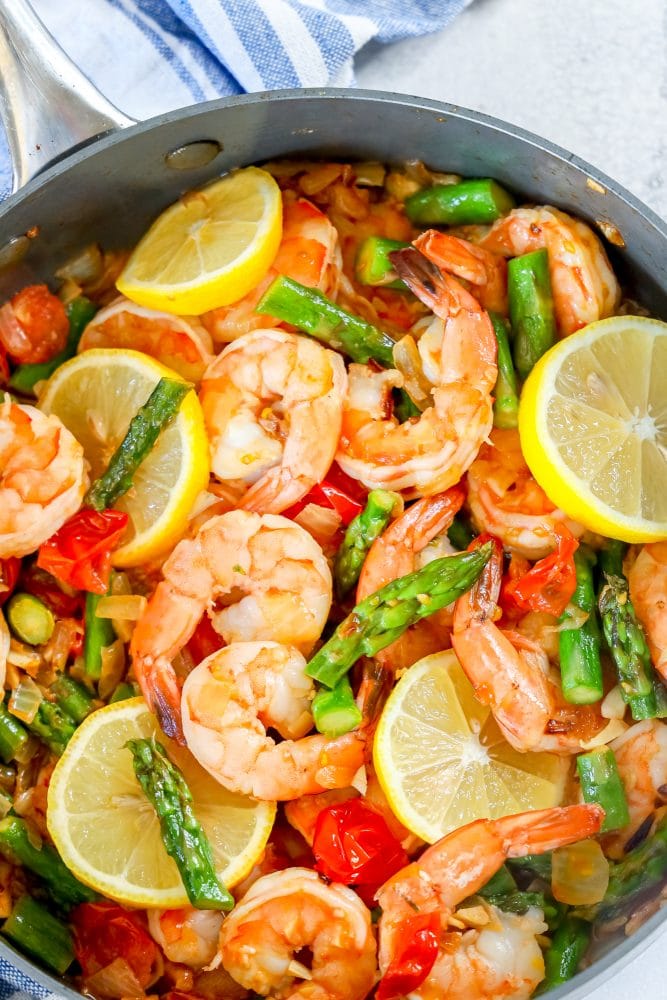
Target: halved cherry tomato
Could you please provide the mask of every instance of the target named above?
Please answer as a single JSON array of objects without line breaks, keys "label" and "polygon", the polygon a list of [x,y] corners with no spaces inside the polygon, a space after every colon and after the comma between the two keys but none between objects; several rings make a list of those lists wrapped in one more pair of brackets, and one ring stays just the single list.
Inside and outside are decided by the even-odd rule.
[{"label": "halved cherry tomato", "polygon": [[78,594],[72,595],[63,591],[55,577],[33,563],[22,570],[20,578],[20,589],[37,597],[59,618],[72,617],[78,617],[83,614],[84,604],[84,598]]},{"label": "halved cherry tomato", "polygon": [[215,630],[207,613],[205,613],[202,617],[186,647],[196,666],[213,653],[222,648],[225,644],[223,637]]},{"label": "halved cherry tomato", "polygon": [[335,462],[322,482],[313,486],[309,493],[283,513],[285,517],[293,518],[303,510],[310,503],[336,510],[340,517],[345,527],[364,509],[367,492],[361,484],[347,476]]},{"label": "halved cherry tomato", "polygon": [[16,586],[21,567],[21,559],[14,557],[0,558],[0,607],[8,600]]},{"label": "halved cherry tomato", "polygon": [[140,985],[145,988],[150,982],[159,958],[159,951],[139,915],[116,904],[104,901],[97,903],[83,903],[74,908],[70,916],[74,931],[76,956],[86,977],[91,976],[118,958],[125,959]]},{"label": "halved cherry tomato", "polygon": [[9,356],[18,363],[41,363],[52,359],[64,349],[69,331],[69,321],[63,304],[58,297],[52,294],[46,285],[31,285],[23,289],[11,298],[0,310],[0,341]]},{"label": "halved cherry tomato", "polygon": [[576,570],[573,556],[579,544],[565,525],[557,523],[554,529],[557,541],[557,548],[553,553],[537,561],[531,569],[518,579],[507,584],[504,593],[505,601],[512,601],[522,611],[543,611],[555,616],[560,616],[573,596],[576,586]]},{"label": "halved cherry tomato", "polygon": [[111,553],[124,534],[129,520],[127,513],[111,509],[99,512],[84,507],[63,525],[53,536],[43,543],[38,552],[37,565],[68,585],[97,594],[105,594],[108,588],[111,566]]},{"label": "halved cherry tomato", "polygon": [[416,914],[405,919],[401,924],[395,935],[398,945],[396,954],[379,984],[376,995],[376,1000],[393,1000],[410,993],[421,985],[427,977],[434,965],[438,954],[440,925],[440,920],[437,912]]}]

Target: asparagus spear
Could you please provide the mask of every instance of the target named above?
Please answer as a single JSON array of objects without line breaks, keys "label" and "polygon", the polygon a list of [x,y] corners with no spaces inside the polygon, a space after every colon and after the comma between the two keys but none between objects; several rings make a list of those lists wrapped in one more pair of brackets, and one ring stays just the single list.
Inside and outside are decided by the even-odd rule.
[{"label": "asparagus spear", "polygon": [[541,356],[552,346],[556,338],[556,330],[547,249],[542,249],[510,260],[508,266],[508,286],[510,318],[514,336],[514,363],[521,378],[525,379]]},{"label": "asparagus spear", "polygon": [[382,533],[390,521],[392,512],[398,499],[397,494],[383,490],[374,490],[369,493],[364,510],[350,522],[346,530],[345,536],[336,556],[334,566],[334,579],[339,600],[343,598],[357,583],[367,554],[372,544]]},{"label": "asparagus spear", "polygon": [[390,252],[407,247],[409,243],[378,236],[370,236],[365,239],[360,246],[357,255],[355,265],[355,271],[357,279],[360,283],[373,286],[382,286],[406,291],[406,284],[399,279],[388,256]]},{"label": "asparagus spear", "polygon": [[7,605],[6,614],[7,621],[14,635],[20,640],[30,645],[40,645],[46,643],[52,635],[55,625],[55,619],[50,609],[37,597],[31,594],[22,592],[14,592]]},{"label": "asparagus spear", "polygon": [[62,673],[51,686],[50,690],[55,697],[57,706],[78,725],[88,716],[93,709],[93,697],[85,686]]},{"label": "asparagus spear", "polygon": [[518,393],[516,376],[514,368],[509,340],[509,323],[495,312],[489,314],[495,332],[498,348],[497,362],[498,366],[498,374],[494,394],[494,426],[501,428],[516,428],[518,423]]},{"label": "asparagus spear", "polygon": [[413,223],[424,224],[464,225],[471,224],[484,224],[493,222],[510,211],[516,205],[511,195],[495,181],[491,179],[468,179],[452,185],[434,185],[421,190],[405,200],[405,212]]},{"label": "asparagus spear", "polygon": [[[596,607],[592,573],[595,558],[589,550],[582,546],[574,554],[577,581],[572,603],[588,614],[588,618],[581,627],[565,629],[559,633],[559,652],[563,694],[566,700],[575,704],[590,704],[601,700],[604,695],[600,654],[600,637],[596,614]],[[571,613],[567,608],[559,620],[564,623],[571,619]]]},{"label": "asparagus spear", "polygon": [[67,908],[83,902],[96,900],[99,896],[93,890],[79,882],[64,864],[56,850],[45,842],[38,848],[32,844],[25,821],[17,816],[8,816],[0,822],[0,852],[14,864],[21,864],[39,877],[45,885],[50,895],[56,903]]},{"label": "asparagus spear", "polygon": [[591,924],[577,917],[567,914],[554,933],[550,945],[545,954],[545,978],[540,985],[536,995],[541,995],[554,987],[571,979],[577,972],[581,961],[589,945],[592,932]]},{"label": "asparagus spear", "polygon": [[162,838],[166,850],[176,863],[190,902],[199,909],[231,910],[234,905],[234,898],[219,881],[214,868],[211,847],[205,833],[192,809],[192,795],[181,773],[170,761],[163,746],[154,739],[132,739],[125,745],[132,753],[135,774],[146,796],[153,806],[160,822]]},{"label": "asparagus spear", "polygon": [[[655,675],[647,642],[642,626],[638,621],[630,598],[628,582],[623,572],[622,560],[626,546],[623,542],[610,540],[600,552],[600,564],[603,571],[604,581],[598,601],[604,636],[616,668],[623,700],[629,705],[633,719],[637,721],[663,715],[667,691]],[[658,700],[660,700],[663,710],[659,711]]]},{"label": "asparagus spear", "polygon": [[16,757],[29,740],[29,735],[24,727],[8,710],[4,702],[0,701],[0,757],[7,763]]},{"label": "asparagus spear", "polygon": [[630,822],[628,807],[624,786],[618,770],[614,753],[609,747],[600,747],[588,753],[577,756],[577,768],[584,800],[586,802],[598,803],[605,809],[605,817],[599,832],[603,833],[624,827]]},{"label": "asparagus spear", "polygon": [[343,676],[338,682],[333,689],[321,688],[316,695],[312,703],[312,713],[316,728],[321,733],[332,738],[342,735],[358,727],[362,720],[362,713],[356,704],[350,683],[347,676]]},{"label": "asparagus spear", "polygon": [[354,663],[363,655],[371,656],[397,639],[410,625],[450,604],[469,589],[481,573],[492,552],[492,543],[487,543],[474,551],[437,559],[420,570],[394,580],[358,604],[337,628],[332,636],[315,654],[306,666],[306,673],[326,687],[333,688]]},{"label": "asparagus spear", "polygon": [[463,515],[459,513],[454,518],[450,527],[447,532],[447,537],[456,550],[462,551],[466,550],[475,536],[475,533],[469,520]]},{"label": "asparagus spear", "polygon": [[68,927],[28,895],[24,895],[17,900],[9,917],[2,926],[2,933],[22,950],[47,965],[61,975],[65,973],[74,959],[73,938]]},{"label": "asparagus spear", "polygon": [[23,394],[30,395],[34,394],[34,388],[37,382],[47,379],[60,365],[76,354],[78,344],[84,330],[97,311],[97,307],[87,298],[80,296],[70,302],[66,307],[66,311],[70,326],[67,342],[63,351],[47,362],[31,364],[22,364],[17,367],[12,374],[9,383],[10,387]]},{"label": "asparagus spear", "polygon": [[[114,642],[116,635],[111,620],[98,617],[96,611],[98,603],[103,595],[87,592],[85,601],[84,634],[84,669],[86,674],[93,679],[100,679],[102,668],[102,649]],[[107,592],[110,593],[111,581]]]},{"label": "asparagus spear", "polygon": [[61,756],[77,727],[71,717],[60,709],[58,705],[45,699],[40,704],[36,714],[32,722],[26,724],[28,729],[41,739],[44,744],[55,754]]},{"label": "asparagus spear", "polygon": [[192,388],[191,384],[175,379],[161,378],[146,402],[133,417],[124,438],[113,455],[105,472],[90,487],[85,497],[85,504],[98,511],[102,511],[110,507],[131,488],[134,474],[150,452],[162,431],[175,417],[184,398]]}]

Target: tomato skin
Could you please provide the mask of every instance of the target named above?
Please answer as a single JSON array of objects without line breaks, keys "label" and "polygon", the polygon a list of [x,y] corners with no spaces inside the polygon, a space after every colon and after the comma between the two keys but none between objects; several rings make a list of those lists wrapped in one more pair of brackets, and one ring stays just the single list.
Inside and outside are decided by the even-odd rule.
[{"label": "tomato skin", "polygon": [[573,556],[579,544],[565,525],[557,524],[554,528],[557,541],[557,548],[553,553],[539,560],[523,575],[517,576],[517,568],[514,572],[514,578],[505,582],[501,603],[512,614],[512,605],[521,612],[542,611],[558,617],[562,614],[573,595],[576,588],[576,569]]},{"label": "tomato skin", "polygon": [[70,595],[62,590],[53,575],[40,568],[35,564],[31,564],[22,571],[20,578],[20,589],[40,599],[58,618],[77,617],[83,616],[84,600],[80,595]]},{"label": "tomato skin", "polygon": [[200,663],[208,656],[225,646],[225,642],[223,638],[214,628],[208,615],[205,613],[202,617],[186,647],[196,666]]},{"label": "tomato skin", "polygon": [[350,478],[334,463],[329,470],[324,480],[312,487],[309,493],[282,514],[293,519],[310,503],[335,510],[341,518],[342,524],[346,527],[364,509],[367,493],[361,484]]},{"label": "tomato skin", "polygon": [[68,521],[39,548],[37,566],[44,569],[61,581],[77,589],[104,595],[108,588],[111,569],[111,552],[125,532],[129,519],[127,513],[111,509],[99,512],[84,507]]},{"label": "tomato skin", "polygon": [[371,902],[376,891],[385,881],[409,863],[409,858],[397,838],[391,833],[384,818],[361,799],[356,798],[322,809],[317,818],[313,841],[313,853],[316,860],[315,869],[333,881],[357,887],[365,902]]},{"label": "tomato skin", "polygon": [[16,557],[7,557],[0,560],[0,607],[8,600],[15,588],[17,583],[21,568],[21,559]]},{"label": "tomato skin", "polygon": [[138,914],[111,902],[102,901],[94,903],[83,903],[74,908],[70,916],[74,931],[76,956],[86,977],[91,976],[118,958],[122,958],[128,963],[140,985],[144,988],[150,983],[159,958],[159,950]]},{"label": "tomato skin", "polygon": [[437,912],[416,914],[405,919],[396,933],[396,938],[399,943],[396,954],[379,984],[376,995],[376,1000],[394,1000],[402,997],[418,988],[428,976],[437,958],[439,945],[440,920]]},{"label": "tomato skin", "polygon": [[65,348],[69,330],[69,322],[64,306],[58,297],[52,294],[46,285],[30,285],[18,292],[0,311],[0,339],[8,355],[17,363],[39,363],[51,360]]}]

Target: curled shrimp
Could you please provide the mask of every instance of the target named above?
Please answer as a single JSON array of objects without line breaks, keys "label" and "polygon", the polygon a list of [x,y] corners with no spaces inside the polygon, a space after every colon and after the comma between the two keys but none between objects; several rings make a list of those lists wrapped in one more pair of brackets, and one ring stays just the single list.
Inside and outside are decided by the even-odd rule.
[{"label": "curled shrimp", "polygon": [[[357,603],[361,601],[390,582],[417,569],[418,557],[430,543],[449,528],[464,499],[464,491],[458,486],[430,497],[423,498],[413,504],[400,516],[393,521],[371,547],[364,563],[357,588]],[[409,666],[426,655],[449,647],[450,620],[447,611],[443,609],[407,630],[402,637],[375,654],[375,659],[387,669],[396,670]]]},{"label": "curled shrimp", "polygon": [[49,361],[65,348],[69,329],[69,321],[63,304],[58,297],[52,294],[46,285],[31,285],[22,289],[0,308],[0,345],[16,363],[38,363]]},{"label": "curled shrimp", "polygon": [[667,541],[643,545],[628,574],[630,596],[637,615],[645,630],[654,666],[667,683],[667,602],[665,596],[667,592]]},{"label": "curled shrimp", "polygon": [[477,527],[498,537],[506,548],[519,555],[532,560],[542,558],[552,551],[555,543],[554,526],[558,523],[565,523],[575,538],[580,537],[585,528],[572,520],[552,503],[531,475],[522,452],[517,430],[493,428],[488,442],[482,444],[478,456],[467,471],[468,503]]},{"label": "curled shrimp", "polygon": [[[291,868],[259,879],[223,923],[220,944],[223,965],[233,978],[247,988],[269,998],[325,1000],[365,1000],[376,980],[376,945],[368,909],[353,891],[342,885],[325,883],[314,871],[304,868]],[[303,964],[301,951],[309,949],[311,957],[309,967]]]},{"label": "curled shrimp", "polygon": [[277,255],[266,277],[250,292],[238,302],[212,310],[201,317],[201,321],[216,343],[227,343],[256,328],[282,325],[279,320],[259,314],[255,311],[260,299],[278,275],[285,275],[308,287],[315,288],[335,298],[341,272],[341,261],[337,231],[326,215],[304,197],[294,200],[283,192],[283,233]]},{"label": "curled shrimp", "polygon": [[208,614],[215,629],[227,643],[267,639],[295,646],[303,653],[310,653],[326,622],[332,601],[332,581],[329,567],[321,549],[307,531],[286,518],[237,510],[211,517],[199,529],[193,538],[180,541],[163,565],[163,578],[158,584],[134,630],[130,648],[137,679],[148,704],[155,711],[166,734],[182,740],[180,720],[180,690],[171,661],[192,636],[204,613]]},{"label": "curled shrimp", "polygon": [[[310,705],[315,692],[314,683],[304,672],[306,661],[296,648],[268,642],[233,643],[209,656],[188,675],[183,686],[181,709],[185,740],[194,757],[216,780],[232,791],[272,801],[284,801],[332,787],[348,786],[363,762],[365,740],[353,732],[333,740],[319,734],[306,736],[313,725]],[[285,738],[278,744],[265,732],[270,727]]]},{"label": "curled shrimp", "polygon": [[[592,706],[578,706],[565,704],[558,685],[551,676],[548,654],[539,643],[516,631],[501,629],[494,623],[499,614],[497,604],[502,574],[502,549],[497,541],[494,552],[474,587],[456,602],[452,643],[458,658],[480,701],[489,706],[507,741],[516,749],[522,751],[544,751],[566,754],[579,753],[583,744],[603,729],[605,722]],[[477,544],[485,539],[480,535]]]},{"label": "curled shrimp", "polygon": [[634,724],[622,735],[611,744],[624,787],[630,815],[630,824],[604,839],[605,852],[614,857],[622,857],[627,849],[627,845],[646,823],[649,828],[656,809],[667,802],[667,724],[657,719],[649,719]]},{"label": "curled shrimp", "polygon": [[413,248],[392,254],[400,275],[410,288],[444,320],[437,383],[432,391],[433,403],[420,416],[400,424],[392,414],[391,389],[402,384],[402,376],[394,370],[377,372],[355,363],[349,367],[349,389],[343,412],[343,424],[337,460],[346,473],[369,487],[411,491],[418,495],[429,495],[443,491],[456,484],[473,461],[492,427],[492,392],[497,377],[496,340],[489,318],[476,301],[455,279],[441,272]]},{"label": "curled shrimp", "polygon": [[199,394],[209,437],[213,472],[221,480],[244,480],[250,487],[238,506],[262,513],[280,513],[306,495],[314,484],[322,480],[333,462],[341,427],[341,409],[347,386],[345,366],[341,356],[306,337],[280,330],[260,329],[240,337],[227,347],[206,371]]},{"label": "curled shrimp", "polygon": [[620,301],[620,289],[601,241],[586,224],[551,206],[537,206],[532,208],[516,208],[499,220],[476,242],[484,249],[511,257],[547,248],[549,256],[549,267],[557,328],[561,336],[566,336],[592,322],[613,315]]},{"label": "curled shrimp", "polygon": [[414,247],[439,268],[474,285],[475,296],[484,309],[490,310],[507,315],[507,264],[502,256],[484,249],[456,236],[431,229],[421,234],[413,243]]},{"label": "curled shrimp", "polygon": [[216,911],[187,908],[160,910],[147,910],[148,929],[155,942],[160,946],[169,961],[186,965],[199,969],[211,963],[217,954],[219,934],[223,919],[222,914]]},{"label": "curled shrimp", "polygon": [[13,403],[6,394],[0,404],[0,558],[21,557],[33,552],[56,531],[79,509],[88,484],[88,467],[82,447],[56,415],[46,415],[32,406]]},{"label": "curled shrimp", "polygon": [[[400,946],[407,921],[417,913],[436,913],[441,931],[441,943],[434,966],[422,984],[409,992],[411,1000],[434,1000],[443,996],[455,1000],[527,999],[544,976],[544,963],[534,935],[545,930],[538,910],[524,927],[516,921],[503,921],[496,942],[490,927],[485,941],[480,935],[453,931],[450,922],[459,903],[481,889],[509,858],[542,853],[586,838],[598,832],[605,812],[597,805],[574,805],[523,813],[494,820],[479,819],[450,833],[424,852],[419,859],[397,873],[380,889],[376,897],[381,908],[379,950],[380,971],[384,974],[391,970],[391,963]],[[518,953],[512,947],[512,942],[522,942]],[[503,936],[510,931],[509,941]]]},{"label": "curled shrimp", "polygon": [[93,348],[117,348],[138,350],[152,357],[181,374],[187,380],[199,382],[206,368],[213,358],[211,337],[196,317],[184,317],[149,309],[120,297],[97,313],[86,327],[78,344],[78,353]]}]

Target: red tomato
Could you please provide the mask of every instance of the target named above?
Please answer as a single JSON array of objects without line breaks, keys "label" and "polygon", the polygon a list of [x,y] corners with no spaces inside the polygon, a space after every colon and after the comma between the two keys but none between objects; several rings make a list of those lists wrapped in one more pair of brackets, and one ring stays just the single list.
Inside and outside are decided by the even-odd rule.
[{"label": "red tomato", "polygon": [[70,917],[74,931],[76,956],[86,977],[91,976],[118,958],[122,958],[127,962],[141,986],[146,987],[151,980],[159,957],[159,949],[146,929],[140,916],[136,913],[125,909],[116,904],[104,901],[97,903],[83,903],[74,908]]},{"label": "red tomato", "polygon": [[16,586],[21,567],[21,559],[14,557],[0,558],[0,607],[8,600]]},{"label": "red tomato", "polygon": [[0,343],[0,384],[4,385],[9,381],[10,373],[9,365],[6,352]]},{"label": "red tomato", "polygon": [[111,553],[125,532],[129,519],[126,513],[111,509],[100,512],[84,508],[67,521],[57,532],[40,547],[36,564],[63,582],[75,588],[98,594],[105,594],[108,588],[111,566]]},{"label": "red tomato", "polygon": [[297,515],[310,503],[336,510],[345,527],[364,509],[367,492],[361,484],[347,476],[335,462],[322,482],[314,486],[307,495],[283,513],[285,517],[293,518]]},{"label": "red tomato", "polygon": [[8,355],[17,363],[41,363],[52,359],[65,348],[69,331],[69,322],[64,306],[58,297],[52,294],[46,285],[31,285],[23,289],[0,309],[0,339]]},{"label": "red tomato", "polygon": [[83,598],[79,595],[71,595],[64,592],[55,578],[51,574],[39,568],[36,564],[32,564],[22,570],[20,581],[20,589],[37,597],[59,618],[82,616],[84,603]]},{"label": "red tomato", "polygon": [[505,589],[505,598],[512,601],[522,611],[541,611],[559,617],[562,613],[576,590],[576,570],[573,556],[579,544],[565,525],[557,524],[554,529],[557,537],[557,548],[553,553],[537,561],[532,568],[516,581],[508,583]]},{"label": "red tomato", "polygon": [[215,630],[207,613],[205,613],[201,619],[187,645],[187,649],[196,665],[213,653],[222,648],[225,644],[223,637]]},{"label": "red tomato", "polygon": [[424,981],[430,972],[438,955],[440,922],[437,912],[416,914],[405,919],[396,933],[399,948],[378,986],[375,1000],[393,1000],[409,993],[418,988]]},{"label": "red tomato", "polygon": [[361,799],[351,799],[322,810],[317,817],[313,842],[313,851],[316,861],[316,869],[329,879],[348,885],[363,887],[365,896],[372,898],[375,891],[390,877],[410,862],[400,842],[390,831],[384,818]]}]

